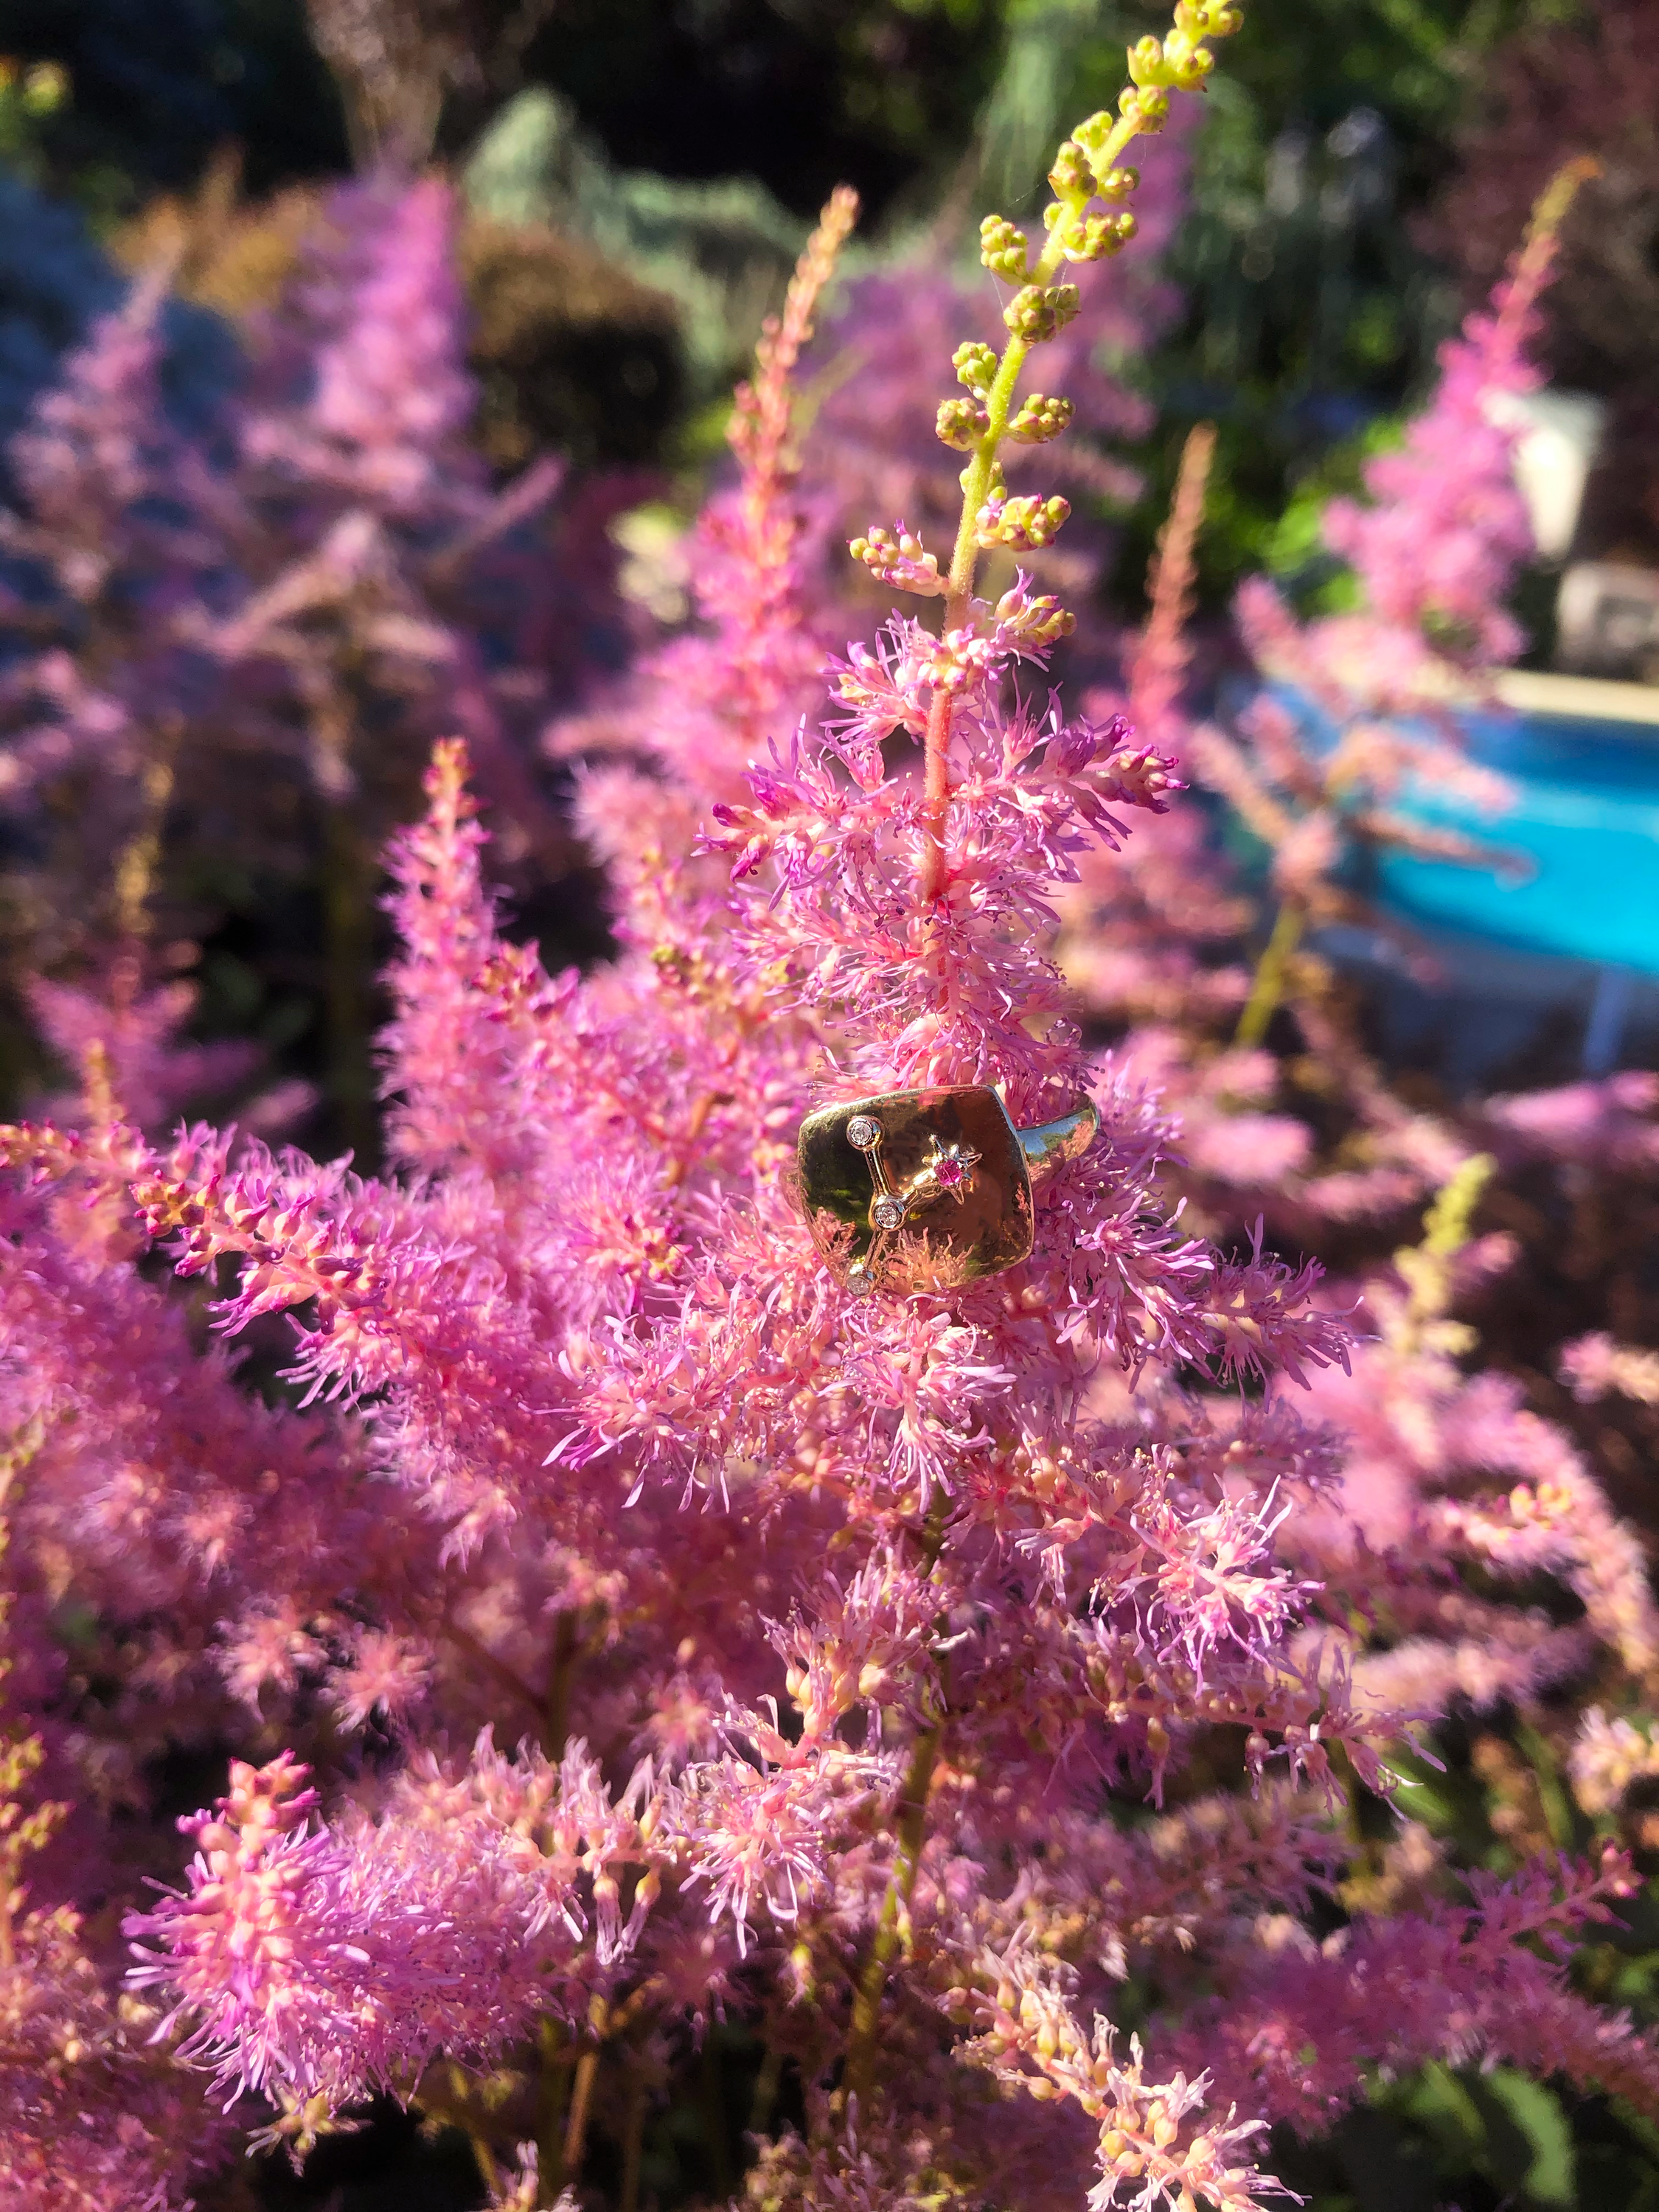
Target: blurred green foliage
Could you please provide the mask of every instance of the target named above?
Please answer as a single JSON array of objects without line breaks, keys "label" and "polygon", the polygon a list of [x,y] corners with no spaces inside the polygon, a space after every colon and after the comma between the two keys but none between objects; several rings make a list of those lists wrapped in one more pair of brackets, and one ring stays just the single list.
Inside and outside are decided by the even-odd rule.
[{"label": "blurred green foliage", "polygon": [[118,220],[155,191],[193,185],[221,145],[234,140],[244,149],[249,188],[258,192],[291,179],[340,170],[347,161],[343,118],[335,87],[307,33],[303,0],[9,0],[0,14],[0,53],[25,64],[53,64],[64,73],[67,93],[36,133],[37,181],[60,197],[73,198],[97,222]]},{"label": "blurred green foliage", "polygon": [[527,57],[527,75],[564,93],[619,166],[686,179],[754,177],[798,216],[811,217],[836,182],[854,181],[873,217],[901,203],[915,210],[931,204],[960,166],[977,112],[994,87],[1006,38],[1004,0],[563,0]]},{"label": "blurred green foliage", "polygon": [[[1213,607],[1253,568],[1293,569],[1295,538],[1320,498],[1357,482],[1358,466],[1390,417],[1407,410],[1432,375],[1435,349],[1462,313],[1457,287],[1416,242],[1425,210],[1449,173],[1454,129],[1480,91],[1484,64],[1501,41],[1528,27],[1572,17],[1576,0],[1279,0],[1255,14],[1206,96],[1208,117],[1195,152],[1193,210],[1169,263],[1187,302],[1182,321],[1142,371],[1161,419],[1142,462],[1147,494],[1128,522],[1113,586],[1132,604],[1166,506],[1182,440],[1193,422],[1215,420],[1220,440],[1200,562],[1200,592]],[[1120,45],[1149,27],[1160,11],[1142,0],[1108,0],[1075,44],[1070,104],[1088,105],[1111,97]],[[1016,0],[1012,24],[1060,24],[1067,0]]]}]

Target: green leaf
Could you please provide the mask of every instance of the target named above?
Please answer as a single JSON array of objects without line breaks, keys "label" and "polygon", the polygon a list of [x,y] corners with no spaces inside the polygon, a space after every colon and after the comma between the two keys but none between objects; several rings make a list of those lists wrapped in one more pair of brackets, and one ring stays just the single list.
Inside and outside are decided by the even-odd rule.
[{"label": "green leaf", "polygon": [[1500,2067],[1478,2079],[1473,2088],[1477,2100],[1497,2107],[1524,2146],[1524,2152],[1514,2160],[1520,2170],[1504,2170],[1511,2162],[1503,2156],[1502,2130],[1495,2126],[1489,2128],[1494,2176],[1501,2185],[1518,2189],[1528,2203],[1543,2207],[1572,2207],[1577,2202],[1574,2145],[1569,2124],[1555,2092],[1516,2069]]}]

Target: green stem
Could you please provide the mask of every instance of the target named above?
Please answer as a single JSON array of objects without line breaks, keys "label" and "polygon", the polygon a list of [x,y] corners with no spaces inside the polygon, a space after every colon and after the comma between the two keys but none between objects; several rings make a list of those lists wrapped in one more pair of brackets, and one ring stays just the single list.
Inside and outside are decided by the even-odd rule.
[{"label": "green stem", "polygon": [[636,2069],[630,2075],[625,2118],[619,2212],[638,2212],[642,2163],[643,2140],[647,2104],[646,2084],[643,2073]]},{"label": "green stem", "polygon": [[416,2103],[429,2122],[452,2127],[465,2136],[481,2179],[492,2197],[500,2191],[500,2172],[491,2146],[478,2124],[463,2069],[453,2062],[447,2062],[428,2071],[416,2092]]},{"label": "green stem", "polygon": [[370,1024],[367,979],[372,956],[373,880],[368,856],[353,815],[344,803],[330,805],[325,823],[325,1000],[330,1087],[344,1135],[360,1170],[369,1173],[374,1165],[378,1129],[374,1107],[374,1079],[368,1046]]},{"label": "green stem", "polygon": [[752,2136],[763,2136],[770,2120],[781,2081],[783,2054],[776,2045],[768,2045],[757,2075],[751,2104],[748,2131]]},{"label": "green stem", "polygon": [[477,2167],[486,2188],[493,2197],[499,2192],[501,2183],[499,2169],[490,2147],[482,2135],[471,2129],[467,2129],[467,2138]]},{"label": "green stem", "polygon": [[861,2110],[867,2110],[874,2081],[882,1998],[889,1971],[898,1955],[902,1945],[901,1913],[910,1904],[925,1839],[927,1802],[943,1735],[943,1722],[935,1723],[917,1739],[901,1796],[896,1852],[872,1948],[855,1990],[840,2101],[843,2107],[856,2097]]},{"label": "green stem", "polygon": [[578,1614],[574,1609],[565,1609],[557,1615],[550,1677],[545,1699],[544,1739],[550,1758],[561,1759],[568,1736],[568,1713],[574,1673],[580,1650]]},{"label": "green stem", "polygon": [[1290,963],[1302,936],[1307,918],[1305,908],[1298,902],[1288,900],[1280,907],[1272,933],[1258,963],[1249,994],[1236,1029],[1234,1042],[1240,1047],[1254,1048],[1262,1045],[1273,1017],[1285,996]]},{"label": "green stem", "polygon": [[562,2047],[558,2027],[550,2019],[543,2021],[539,2034],[540,2076],[537,2135],[541,2191],[549,2203],[554,2202],[563,2186],[566,2108],[570,2081],[569,2052]]},{"label": "green stem", "polygon": [[726,2127],[722,2079],[713,2022],[705,2032],[702,2058],[701,2100],[704,2133],[717,2198],[730,2197],[734,2184],[726,2139]]},{"label": "green stem", "polygon": [[562,2145],[560,2185],[579,2179],[585,2151],[585,2140],[593,2087],[599,2060],[599,2050],[591,2048],[583,2051],[575,2065],[568,2123]]}]

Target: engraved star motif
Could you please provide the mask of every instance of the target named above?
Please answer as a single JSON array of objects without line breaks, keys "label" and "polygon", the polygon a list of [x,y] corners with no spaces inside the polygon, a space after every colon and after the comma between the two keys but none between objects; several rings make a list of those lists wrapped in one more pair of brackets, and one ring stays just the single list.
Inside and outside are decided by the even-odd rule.
[{"label": "engraved star motif", "polygon": [[965,1143],[945,1143],[934,1135],[927,1158],[905,1184],[896,1188],[890,1182],[881,1153],[884,1129],[876,1116],[862,1114],[853,1116],[845,1127],[846,1140],[866,1158],[874,1188],[867,1217],[875,1237],[868,1253],[849,1269],[848,1287],[860,1296],[875,1288],[880,1266],[891,1239],[903,1229],[910,1217],[939,1196],[949,1194],[961,1206],[973,1183],[973,1170],[982,1154]]},{"label": "engraved star motif", "polygon": [[911,1185],[912,1193],[920,1197],[925,1185],[951,1194],[958,1205],[963,1203],[973,1182],[972,1170],[981,1157],[980,1152],[966,1144],[944,1144],[934,1137],[929,1158]]}]

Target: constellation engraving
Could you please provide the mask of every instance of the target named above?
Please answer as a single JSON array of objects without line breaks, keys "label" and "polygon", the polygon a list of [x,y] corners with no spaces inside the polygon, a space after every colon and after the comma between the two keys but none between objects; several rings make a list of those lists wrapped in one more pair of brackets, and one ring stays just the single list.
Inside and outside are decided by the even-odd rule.
[{"label": "constellation engraving", "polygon": [[867,1254],[848,1270],[848,1286],[860,1296],[874,1290],[881,1265],[891,1240],[902,1231],[912,1216],[945,1194],[962,1205],[973,1184],[973,1168],[982,1155],[970,1146],[931,1138],[929,1155],[918,1170],[897,1188],[890,1180],[881,1154],[884,1130],[876,1116],[860,1114],[847,1123],[847,1140],[866,1158],[874,1187],[868,1217],[875,1237]]}]

